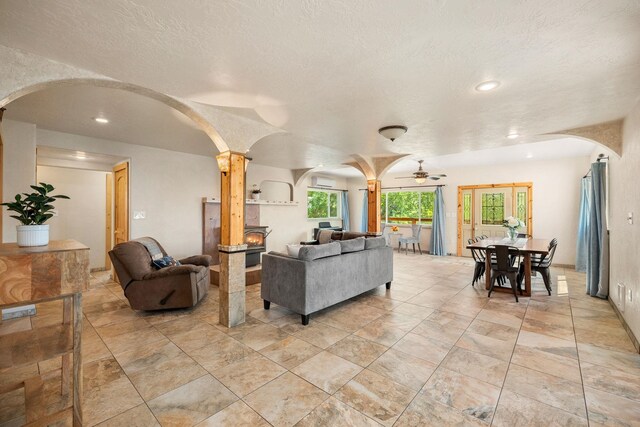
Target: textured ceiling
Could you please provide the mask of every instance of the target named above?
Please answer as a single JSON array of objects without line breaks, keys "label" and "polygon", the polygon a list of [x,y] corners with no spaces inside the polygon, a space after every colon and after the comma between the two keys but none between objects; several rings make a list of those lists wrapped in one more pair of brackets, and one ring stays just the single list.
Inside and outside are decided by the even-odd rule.
[{"label": "textured ceiling", "polygon": [[[640,93],[640,2],[634,0],[580,1],[537,0],[533,1],[406,0],[393,2],[382,0],[217,1],[121,0],[61,0],[54,2],[19,0],[0,0],[0,43],[166,93],[243,112],[247,116],[258,117],[289,132],[261,140],[254,148],[257,162],[294,168],[311,167],[330,161],[337,163],[350,154],[410,153],[424,158],[513,144],[504,136],[513,131],[528,137],[625,117]],[[377,128],[389,124],[407,124],[409,132],[392,144],[376,133]],[[494,78],[503,83],[494,92],[480,93],[473,90],[477,83]]]}]

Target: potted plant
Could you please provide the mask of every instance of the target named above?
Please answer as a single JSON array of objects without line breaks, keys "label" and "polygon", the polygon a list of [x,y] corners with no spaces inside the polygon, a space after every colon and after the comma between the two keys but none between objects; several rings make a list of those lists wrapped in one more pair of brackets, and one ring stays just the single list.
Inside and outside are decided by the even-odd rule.
[{"label": "potted plant", "polygon": [[24,193],[15,195],[15,201],[11,202],[1,203],[0,205],[7,206],[8,210],[18,214],[10,216],[20,221],[21,225],[17,225],[17,240],[18,246],[43,246],[48,244],[49,240],[49,224],[43,224],[53,216],[52,210],[55,208],[52,203],[59,199],[69,199],[69,197],[64,195],[49,195],[55,189],[52,185],[41,182],[40,185],[31,185],[30,187],[35,191],[31,193]]},{"label": "potted plant", "polygon": [[252,199],[257,200],[261,199],[260,198],[261,191],[257,184],[255,184],[252,186],[251,195]]},{"label": "potted plant", "polygon": [[518,228],[523,227],[525,224],[519,219],[512,216],[508,216],[503,222],[504,227],[508,228],[508,236],[511,241],[515,242],[517,237],[518,232]]}]

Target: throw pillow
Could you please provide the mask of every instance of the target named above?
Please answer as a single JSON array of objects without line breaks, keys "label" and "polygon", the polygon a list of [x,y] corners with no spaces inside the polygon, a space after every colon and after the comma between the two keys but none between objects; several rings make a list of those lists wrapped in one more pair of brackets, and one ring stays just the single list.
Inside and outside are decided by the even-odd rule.
[{"label": "throw pillow", "polygon": [[287,246],[286,244],[288,256],[295,257],[297,258],[301,247],[303,246],[299,244],[289,244]]},{"label": "throw pillow", "polygon": [[341,253],[344,254],[354,252],[361,251],[365,249],[365,237],[358,237],[353,239],[339,241],[341,248]]},{"label": "throw pillow", "polygon": [[152,264],[155,268],[160,269],[172,266],[179,266],[181,265],[179,261],[175,260],[170,256],[166,256],[156,260],[152,260]]},{"label": "throw pillow", "polygon": [[298,259],[305,261],[311,261],[317,259],[339,255],[340,255],[341,251],[340,243],[336,242],[332,242],[327,244],[317,245],[305,245],[299,249]]},{"label": "throw pillow", "polygon": [[333,233],[333,230],[319,230],[317,239],[319,244],[325,244],[331,242],[331,238]]}]

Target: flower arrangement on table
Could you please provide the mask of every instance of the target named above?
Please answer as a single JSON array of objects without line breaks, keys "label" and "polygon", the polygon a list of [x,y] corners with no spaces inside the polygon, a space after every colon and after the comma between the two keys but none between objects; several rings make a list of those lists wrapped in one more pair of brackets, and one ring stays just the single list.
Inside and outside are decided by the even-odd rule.
[{"label": "flower arrangement on table", "polygon": [[503,222],[503,227],[508,228],[508,234],[511,241],[515,241],[518,233],[518,229],[525,226],[524,222],[519,219],[512,216],[508,216]]},{"label": "flower arrangement on table", "polygon": [[399,227],[395,225],[391,227],[391,228],[393,232],[397,232],[399,231]]}]

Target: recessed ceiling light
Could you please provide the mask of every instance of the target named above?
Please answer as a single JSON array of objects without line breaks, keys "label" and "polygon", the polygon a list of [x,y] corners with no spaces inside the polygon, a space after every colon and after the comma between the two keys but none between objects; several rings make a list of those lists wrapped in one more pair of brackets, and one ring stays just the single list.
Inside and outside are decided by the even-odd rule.
[{"label": "recessed ceiling light", "polygon": [[325,165],[321,164],[318,164],[317,167],[322,167]]},{"label": "recessed ceiling light", "polygon": [[490,80],[492,81],[486,81],[479,84],[474,88],[478,91],[484,92],[492,90],[500,86],[500,82],[495,80]]},{"label": "recessed ceiling light", "polygon": [[101,124],[105,124],[109,123],[109,120],[103,117],[96,117],[95,116],[94,121]]},{"label": "recessed ceiling light", "polygon": [[526,158],[531,159],[529,158],[533,158],[533,154],[531,153],[527,153],[526,156]]},{"label": "recessed ceiling light", "polygon": [[511,140],[519,138],[520,135],[517,133],[511,133],[507,135],[508,140],[509,139],[513,139]]}]

